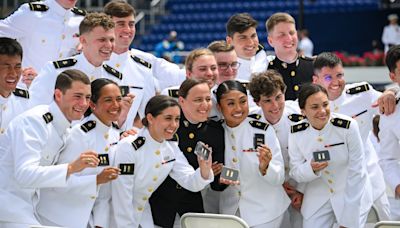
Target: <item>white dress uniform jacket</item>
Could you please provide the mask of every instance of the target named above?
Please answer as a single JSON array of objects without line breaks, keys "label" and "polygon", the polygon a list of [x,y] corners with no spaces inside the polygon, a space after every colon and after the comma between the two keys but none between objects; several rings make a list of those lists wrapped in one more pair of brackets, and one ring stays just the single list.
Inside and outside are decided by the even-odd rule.
[{"label": "white dress uniform jacket", "polygon": [[[247,117],[239,126],[233,128],[229,127],[224,123],[225,135],[225,166],[239,170],[239,177],[240,185],[230,186],[221,193],[220,198],[220,207],[221,213],[235,215],[239,209],[241,217],[251,226],[258,225],[269,222],[277,218],[283,214],[290,204],[290,200],[282,187],[285,177],[284,168],[284,164],[279,144],[273,129],[267,124]],[[272,154],[272,159],[269,164],[266,174],[263,177],[259,170],[259,160],[255,151],[255,140],[270,147]]]},{"label": "white dress uniform jacket", "polygon": [[158,85],[158,91],[161,91],[168,87],[175,86],[179,86],[186,78],[186,73],[185,69],[181,69],[177,64],[169,62],[162,58],[157,57],[152,54],[136,49],[131,49],[130,51],[132,55],[136,56],[142,59],[148,63],[151,69],[156,80],[156,84]]},{"label": "white dress uniform jacket", "polygon": [[79,31],[79,25],[83,18],[85,12],[76,8],[67,10],[65,9],[54,0],[47,0],[43,2],[33,2],[23,4],[18,10],[8,17],[0,21],[0,36],[10,37],[18,40],[22,46],[24,51],[24,57],[22,61],[23,67],[34,67],[38,73],[46,62],[69,57],[76,53],[76,48],[79,43],[78,35]]},{"label": "white dress uniform jacket", "polygon": [[170,141],[157,142],[151,136],[147,128],[143,128],[136,136],[129,136],[120,141],[116,148],[115,161],[115,165],[121,168],[122,172],[128,168],[132,170],[134,174],[128,175],[120,175],[112,184],[112,204],[115,217],[116,227],[141,227],[146,228],[154,226],[150,206],[148,200],[154,191],[165,179],[169,175],[179,183],[182,187],[195,192],[199,191],[213,181],[214,175],[211,170],[209,180],[204,180],[201,176],[200,169],[195,170],[190,165],[180,150],[176,142]]},{"label": "white dress uniform jacket", "polygon": [[91,81],[92,81],[98,78],[106,78],[110,79],[114,81],[118,84],[120,84],[123,78],[122,74],[108,65],[104,64],[98,67],[93,66],[86,58],[84,54],[80,54],[71,58],[52,62],[47,62],[40,73],[33,81],[29,89],[31,97],[30,102],[30,107],[42,104],[48,104],[52,101],[53,97],[54,89],[56,80],[58,75],[62,72],[69,69],[76,69],[81,71],[87,75]]},{"label": "white dress uniform jacket", "polygon": [[[20,114],[27,110],[29,98],[29,94],[27,90],[23,90],[18,88],[16,88],[14,92],[10,94],[11,95],[6,98],[5,98],[0,95],[0,140],[5,133],[8,125],[11,121],[13,119]],[[0,141],[1,146],[2,145],[6,145],[2,143],[8,143]]]},{"label": "white dress uniform jacket", "polygon": [[368,174],[372,185],[374,201],[380,197],[385,193],[386,185],[384,181],[382,169],[380,167],[378,163],[379,160],[376,152],[372,144],[368,138],[369,133],[372,129],[372,120],[374,115],[378,114],[378,109],[370,106],[380,97],[381,93],[377,91],[369,84],[365,82],[361,82],[359,83],[347,84],[341,96],[330,102],[330,107],[331,111],[349,116],[356,120],[358,124],[360,133],[364,146],[365,158],[367,165]]},{"label": "white dress uniform jacket", "polygon": [[389,49],[389,45],[396,45],[400,44],[400,26],[396,24],[397,25],[389,25],[385,26],[382,35],[382,43],[385,45],[384,50],[386,53]]},{"label": "white dress uniform jacket", "polygon": [[263,47],[259,45],[259,51],[250,59],[245,59],[238,57],[238,61],[240,64],[240,66],[237,73],[237,79],[245,80],[249,81],[252,73],[257,73],[262,72],[266,70],[268,66],[268,62],[266,52],[265,52]]},{"label": "white dress uniform jacket", "polygon": [[121,129],[126,130],[132,128],[135,118],[138,113],[141,118],[145,117],[144,116],[145,106],[150,98],[154,96],[156,92],[156,88],[154,84],[152,71],[151,70],[151,65],[143,60],[137,57],[130,54],[130,52],[126,52],[121,54],[112,53],[110,60],[105,63],[122,73],[123,77],[119,85],[122,86],[129,86],[129,91],[135,95],[133,102],[128,114],[127,119]]},{"label": "white dress uniform jacket", "polygon": [[[107,166],[99,166],[96,168],[88,168],[79,173],[75,174],[69,178],[67,188],[51,188],[41,189],[41,197],[38,206],[38,214],[45,221],[52,222],[44,225],[53,225],[72,228],[92,227],[96,226],[105,227],[109,227],[110,206],[111,194],[111,185],[108,183],[101,185],[97,185],[96,180],[97,175]],[[114,148],[119,139],[119,130],[114,126],[105,126],[93,113],[91,115],[83,119],[80,124],[75,125],[72,129],[67,141],[66,147],[61,154],[58,160],[57,164],[69,163],[75,160],[83,152],[89,150],[93,150],[100,155],[107,154],[110,167],[114,157]]]},{"label": "white dress uniform jacket", "polygon": [[0,221],[14,223],[39,224],[36,216],[36,207],[39,200],[39,188],[64,187],[67,185],[67,176],[68,164],[55,165],[61,151],[65,144],[67,136],[67,130],[70,124],[61,111],[56,103],[54,102],[49,105],[44,105],[36,107],[24,113],[12,120],[6,132],[5,139],[8,143],[0,147],[0,185],[0,204],[3,205],[0,209]]},{"label": "white dress uniform jacket", "polygon": [[288,139],[290,132],[291,126],[304,119],[305,117],[300,114],[301,112],[298,106],[298,101],[285,100],[285,107],[281,119],[276,123],[272,125],[266,120],[262,108],[258,107],[252,111],[249,117],[254,118],[262,122],[270,124],[273,128],[280,145],[281,152],[283,157],[285,170],[285,181],[290,181],[291,186],[292,185],[296,187],[297,183],[289,177],[289,164],[288,143]]},{"label": "white dress uniform jacket", "polygon": [[[329,121],[322,130],[315,130],[306,120],[292,127],[291,133],[289,137],[290,175],[293,179],[300,183],[307,183],[304,192],[304,196],[301,211],[305,219],[309,218],[313,215],[326,203],[330,201],[338,224],[347,227],[361,227],[360,215],[367,212],[371,208],[372,202],[372,197],[371,188],[367,174],[362,143],[358,127],[357,122],[346,116],[338,114],[332,113]],[[310,163],[313,158],[313,152],[328,150],[330,155],[329,165],[321,171],[316,173],[312,170]]]},{"label": "white dress uniform jacket", "polygon": [[380,132],[379,131],[380,147],[380,163],[385,175],[385,179],[393,192],[400,183],[400,152],[400,146],[399,142],[400,138],[399,126],[400,126],[399,118],[400,116],[399,103],[397,103],[395,112],[391,115],[387,116],[381,114],[379,126]]}]

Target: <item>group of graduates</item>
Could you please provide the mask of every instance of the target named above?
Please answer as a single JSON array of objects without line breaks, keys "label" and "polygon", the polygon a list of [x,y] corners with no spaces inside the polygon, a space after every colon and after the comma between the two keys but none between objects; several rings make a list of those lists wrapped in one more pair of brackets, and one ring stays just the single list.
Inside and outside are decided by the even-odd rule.
[{"label": "group of graduates", "polygon": [[[86,227],[180,227],[180,217],[187,212],[239,215],[251,228],[306,227],[364,227],[373,204],[382,219],[387,220],[400,218],[395,206],[400,195],[399,136],[397,131],[399,108],[396,87],[381,93],[365,82],[346,84],[342,62],[334,53],[324,52],[311,59],[297,54],[298,38],[293,17],[286,13],[274,13],[266,22],[269,42],[276,54],[269,57],[259,43],[256,28],[259,23],[246,13],[233,14],[226,24],[226,40],[212,41],[207,48],[194,49],[187,56],[184,69],[152,54],[129,48],[135,36],[135,9],[124,0],[112,0],[104,6],[104,12],[89,13],[75,7],[77,0],[47,0],[23,4],[15,13],[0,21],[0,204],[0,228],[18,228],[48,226],[79,228]],[[386,62],[391,80],[400,84],[400,46],[396,45],[387,52]]]}]

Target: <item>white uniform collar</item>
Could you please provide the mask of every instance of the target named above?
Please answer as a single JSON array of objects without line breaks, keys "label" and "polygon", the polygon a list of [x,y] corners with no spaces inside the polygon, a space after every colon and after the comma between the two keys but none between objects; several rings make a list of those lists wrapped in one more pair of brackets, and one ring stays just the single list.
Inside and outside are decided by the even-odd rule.
[{"label": "white uniform collar", "polygon": [[96,131],[98,131],[102,133],[107,133],[110,129],[111,127],[112,129],[112,125],[110,126],[105,125],[105,124],[92,113],[92,114],[87,117],[84,121],[81,122],[85,123],[87,121],[92,120],[96,122]]},{"label": "white uniform collar", "polygon": [[53,12],[57,15],[63,17],[70,17],[71,13],[70,14],[70,9],[64,9],[60,4],[55,1],[57,0],[47,0],[46,2],[49,8]]},{"label": "white uniform collar", "polygon": [[145,127],[144,129],[143,127],[142,134],[145,138],[146,142],[144,143],[150,143],[152,145],[161,146],[165,141],[165,140],[161,143],[153,139],[153,137],[151,136],[147,127]]},{"label": "white uniform collar", "polygon": [[0,105],[7,103],[9,99],[13,96],[15,95],[12,93],[7,97],[6,98],[0,95]]},{"label": "white uniform collar", "polygon": [[98,67],[96,67],[89,62],[83,53],[82,53],[78,55],[74,58],[78,61],[78,63],[82,64],[82,68],[81,68],[83,72],[91,72],[100,71],[100,73],[102,69],[102,65]]},{"label": "white uniform collar", "polygon": [[53,117],[53,121],[51,122],[55,128],[58,134],[61,136],[65,134],[67,130],[71,125],[71,124],[67,119],[60,109],[58,105],[53,101],[49,106],[49,111],[52,115]]},{"label": "white uniform collar", "polygon": [[117,54],[113,52],[112,53],[112,54],[109,61],[106,62],[106,64],[107,64],[117,69],[117,70],[122,67],[128,62],[126,61],[130,59],[129,58],[130,55],[128,51],[121,54]]}]

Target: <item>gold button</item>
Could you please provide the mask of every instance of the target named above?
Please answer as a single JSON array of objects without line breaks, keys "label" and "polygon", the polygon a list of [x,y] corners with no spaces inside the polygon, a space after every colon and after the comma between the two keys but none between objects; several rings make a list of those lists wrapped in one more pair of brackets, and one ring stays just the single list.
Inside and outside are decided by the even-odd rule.
[{"label": "gold button", "polygon": [[62,33],[61,39],[63,39],[64,40],[66,36],[63,34]]},{"label": "gold button", "polygon": [[63,54],[61,52],[59,55],[59,58],[62,58]]},{"label": "gold button", "polygon": [[188,153],[192,152],[192,148],[190,147],[188,147],[187,150],[187,152],[190,152]]},{"label": "gold button", "polygon": [[188,135],[190,139],[193,139],[194,137],[194,133],[189,133],[189,135]]},{"label": "gold button", "polygon": [[3,107],[3,111],[7,109],[7,106],[5,104]]},{"label": "gold button", "polygon": [[0,134],[3,134],[5,130],[2,128],[0,128]]},{"label": "gold button", "polygon": [[295,71],[291,71],[290,75],[293,77],[297,74],[296,73]]},{"label": "gold button", "polygon": [[331,173],[329,171],[325,170],[324,173],[329,175]]},{"label": "gold button", "polygon": [[330,179],[328,179],[328,183],[332,184],[334,182]]},{"label": "gold button", "polygon": [[232,160],[234,163],[238,162],[238,160],[235,156]]},{"label": "gold button", "polygon": [[107,132],[105,135],[104,133],[104,138],[107,139],[108,139],[109,135]]},{"label": "gold button", "polygon": [[231,135],[232,140],[233,139],[235,139],[235,137],[233,133]]},{"label": "gold button", "polygon": [[109,147],[105,147],[105,151],[106,153],[109,149]]},{"label": "gold button", "polygon": [[155,168],[159,168],[160,166],[160,164],[156,164],[155,167]]},{"label": "gold button", "polygon": [[149,189],[148,187],[148,192],[152,193],[154,190],[154,189],[150,187]]},{"label": "gold button", "polygon": [[94,199],[93,200],[97,198],[94,196],[90,196],[90,199]]},{"label": "gold button", "polygon": [[157,181],[158,179],[157,175],[156,177],[155,175],[153,178],[153,181]]},{"label": "gold button", "polygon": [[232,146],[232,150],[236,151],[236,147],[234,146]]},{"label": "gold button", "polygon": [[295,85],[293,89],[295,90],[293,91],[298,91],[299,90],[299,86],[297,85]]},{"label": "gold button", "polygon": [[142,199],[143,201],[147,201],[148,199],[147,195],[146,197],[145,195]]},{"label": "gold button", "polygon": [[116,65],[116,68],[119,68],[121,66],[118,62]]},{"label": "gold button", "polygon": [[95,79],[95,76],[91,76],[90,79],[92,81],[96,80]]},{"label": "gold button", "polygon": [[156,155],[160,155],[160,151],[158,150],[156,150],[155,153]]},{"label": "gold button", "polygon": [[141,206],[140,206],[136,209],[139,211],[143,211],[143,207]]},{"label": "gold button", "polygon": [[330,187],[330,192],[333,193],[335,191],[331,188]]},{"label": "gold button", "polygon": [[323,140],[323,138],[319,137],[316,139],[320,142],[324,141]]}]

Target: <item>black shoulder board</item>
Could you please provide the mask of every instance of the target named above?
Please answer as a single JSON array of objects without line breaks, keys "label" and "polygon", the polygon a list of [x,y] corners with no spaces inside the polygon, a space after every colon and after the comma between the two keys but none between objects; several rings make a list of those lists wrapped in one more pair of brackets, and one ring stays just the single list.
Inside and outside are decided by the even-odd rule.
[{"label": "black shoulder board", "polygon": [[141,137],[139,137],[132,142],[132,146],[136,149],[134,150],[137,150],[142,146],[145,144],[145,137],[139,136]]},{"label": "black shoulder board", "polygon": [[110,66],[106,64],[103,64],[103,68],[110,74],[116,77],[121,80],[122,80],[122,73],[121,73]]},{"label": "black shoulder board", "polygon": [[152,64],[136,56],[132,55],[131,56],[131,57],[134,61],[139,63],[145,66],[146,67],[151,69],[152,68]]},{"label": "black shoulder board", "polygon": [[24,90],[22,89],[16,88],[13,93],[15,96],[21,97],[29,99],[29,94],[28,90]]},{"label": "black shoulder board", "polygon": [[248,84],[250,83],[246,82],[239,82],[241,83],[243,87],[245,87],[246,90],[248,90]]},{"label": "black shoulder board", "polygon": [[288,115],[288,119],[292,121],[293,122],[298,122],[304,119],[305,117],[303,115],[299,114],[290,114],[292,115]]},{"label": "black shoulder board", "polygon": [[53,61],[53,64],[56,69],[67,67],[69,67],[75,65],[77,62],[77,60],[73,58],[69,58],[69,59],[60,60],[56,61]]},{"label": "black shoulder board", "polygon": [[89,121],[88,121],[85,123],[81,125],[81,129],[86,133],[95,128],[96,124],[96,121],[91,120]]},{"label": "black shoulder board", "polygon": [[351,88],[346,91],[347,94],[351,94],[351,95],[366,91],[368,91],[370,89],[368,84],[364,84],[362,85],[361,85]]},{"label": "black shoulder board", "polygon": [[255,114],[257,113],[248,115],[248,117],[258,120],[262,117],[261,116],[260,114]]},{"label": "black shoulder board", "polygon": [[112,127],[114,127],[114,128],[119,130],[120,129],[117,123],[112,122]]},{"label": "black shoulder board", "polygon": [[49,122],[53,121],[53,117],[51,113],[49,112],[45,113],[43,116],[44,121],[45,119],[46,124],[51,123]]},{"label": "black shoulder board", "polygon": [[250,125],[254,127],[255,128],[262,129],[262,130],[266,131],[269,125],[266,123],[258,121],[255,121],[251,120],[250,122],[249,120]]},{"label": "black shoulder board", "polygon": [[168,89],[168,95],[171,97],[178,98],[179,96],[179,90],[177,89]]},{"label": "black shoulder board", "polygon": [[72,12],[76,14],[81,16],[85,16],[87,13],[87,11],[76,7],[75,7],[71,9],[71,13]]},{"label": "black shoulder board", "polygon": [[171,141],[178,142],[179,138],[178,134],[176,133],[175,133],[172,138],[167,140],[167,141]]},{"label": "black shoulder board", "polygon": [[301,55],[300,58],[304,60],[310,61],[314,61],[314,58],[305,56],[303,55]]},{"label": "black shoulder board", "polygon": [[258,48],[256,52],[256,54],[263,50],[264,50],[264,46],[260,44],[258,44]]},{"label": "black shoulder board", "polygon": [[344,128],[348,129],[350,126],[351,121],[338,118],[333,118],[331,121],[331,123],[335,126]]},{"label": "black shoulder board", "polygon": [[309,123],[302,123],[295,125],[291,126],[291,133],[294,133],[305,130],[309,125]]},{"label": "black shoulder board", "polygon": [[44,12],[48,10],[49,8],[48,6],[40,3],[28,3],[29,7],[31,11],[37,11]]}]

